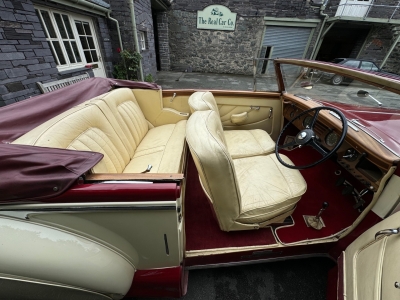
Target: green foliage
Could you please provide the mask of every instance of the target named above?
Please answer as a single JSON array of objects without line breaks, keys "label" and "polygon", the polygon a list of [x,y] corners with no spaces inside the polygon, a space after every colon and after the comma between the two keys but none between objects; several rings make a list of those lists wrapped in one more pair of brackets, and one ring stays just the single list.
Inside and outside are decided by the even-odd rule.
[{"label": "green foliage", "polygon": [[144,81],[147,82],[154,82],[154,78],[153,80],[152,74],[149,74],[145,76]]},{"label": "green foliage", "polygon": [[137,80],[138,78],[138,73],[140,61],[142,57],[140,53],[129,50],[124,50],[120,52],[120,59],[119,63],[114,66],[114,73],[113,71],[114,78],[120,79]]}]

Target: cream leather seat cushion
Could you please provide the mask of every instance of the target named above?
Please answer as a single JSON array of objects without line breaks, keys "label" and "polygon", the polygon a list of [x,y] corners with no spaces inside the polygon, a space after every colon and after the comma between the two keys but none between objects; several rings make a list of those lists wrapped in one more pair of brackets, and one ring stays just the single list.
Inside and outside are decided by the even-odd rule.
[{"label": "cream leather seat cushion", "polygon": [[[212,204],[221,229],[227,231],[252,229],[262,227],[281,219],[290,214],[298,200],[306,190],[306,183],[298,170],[286,169],[278,163],[274,155],[241,158],[233,160],[228,151],[219,116],[215,111],[198,111],[193,113],[188,120],[186,130],[186,138],[199,175],[202,186]],[[284,159],[290,162],[289,158]]]},{"label": "cream leather seat cushion", "polygon": [[[274,152],[275,146],[274,142],[266,131],[259,129],[253,130],[232,130],[224,131],[225,138],[229,152],[232,158],[238,158],[269,154]],[[212,93],[207,91],[208,92],[194,92],[189,98],[188,102],[192,113],[198,111],[213,110],[219,114],[218,106]]]},{"label": "cream leather seat cushion", "polygon": [[[238,159],[233,160],[234,165],[241,193],[241,212],[238,221],[245,223],[256,223],[263,222],[266,214],[272,218],[292,209],[300,198],[306,192],[306,184],[300,172],[287,168],[280,164],[275,155],[268,155],[266,156],[261,156]],[[282,159],[289,164],[293,164],[288,157],[281,155]]]},{"label": "cream leather seat cushion", "polygon": [[176,124],[170,124],[157,127],[150,129],[136,150],[134,156],[123,172],[126,173],[134,173],[143,172],[150,163],[152,167],[150,172],[155,173],[177,173],[180,171],[182,162],[185,139],[186,120],[182,120]]}]

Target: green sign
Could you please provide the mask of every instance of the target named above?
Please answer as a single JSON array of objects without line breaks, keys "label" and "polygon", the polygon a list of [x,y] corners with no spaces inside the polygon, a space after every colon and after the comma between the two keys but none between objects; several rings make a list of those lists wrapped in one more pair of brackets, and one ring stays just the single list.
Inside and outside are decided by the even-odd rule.
[{"label": "green sign", "polygon": [[197,28],[200,29],[224,30],[228,30],[232,31],[235,30],[236,20],[236,13],[232,13],[229,8],[221,5],[210,5],[203,10],[197,12]]}]

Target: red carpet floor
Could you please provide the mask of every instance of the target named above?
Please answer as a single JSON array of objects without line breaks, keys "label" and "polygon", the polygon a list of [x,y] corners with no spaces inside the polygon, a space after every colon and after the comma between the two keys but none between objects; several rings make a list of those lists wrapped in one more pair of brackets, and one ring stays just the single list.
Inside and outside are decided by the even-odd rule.
[{"label": "red carpet floor", "polygon": [[[340,177],[344,177],[360,191],[362,187],[359,182],[336,162],[330,159],[312,168],[300,171],[308,184],[306,193],[302,197],[297,206],[292,216],[294,221],[294,225],[290,227],[280,227],[276,229],[276,233],[280,241],[284,243],[291,243],[304,240],[308,240],[320,238],[332,235],[344,229],[352,224],[359,214],[358,210],[352,208],[355,203],[353,195],[342,195],[343,186],[337,187],[336,182]],[[310,161],[315,154],[318,155],[310,146],[284,153],[293,161],[295,165],[305,164],[304,161]],[[320,230],[307,227],[304,221],[303,215],[316,215],[322,206],[323,201],[329,202],[329,207],[322,213],[322,218],[326,226]],[[372,199],[371,194],[363,197],[368,203]],[[342,174],[338,176],[334,174],[335,170],[341,170]]]},{"label": "red carpet floor", "polygon": [[[328,160],[313,168],[300,171],[308,184],[307,191],[300,200],[292,216],[295,225],[275,228],[278,239],[284,243],[289,243],[326,237],[339,232],[352,224],[359,214],[358,210],[352,208],[355,203],[353,196],[349,195],[342,195],[343,186],[337,188],[336,183],[340,176],[344,177],[360,191],[362,187],[349,173],[332,160]],[[208,200],[203,191],[199,182],[198,174],[192,158],[189,156],[186,187],[185,212],[186,250],[195,250],[258,245],[267,245],[276,243],[274,236],[270,228],[251,231],[224,232],[220,230],[217,221],[214,217]],[[322,218],[326,226],[320,230],[307,227],[302,215],[316,215],[325,200],[329,203],[328,209],[323,213]],[[312,160],[315,154],[311,148],[307,147],[284,153],[296,164],[299,165]],[[370,194],[364,197],[368,204],[372,198]],[[337,170],[341,170],[342,174],[338,176],[333,173]]]}]

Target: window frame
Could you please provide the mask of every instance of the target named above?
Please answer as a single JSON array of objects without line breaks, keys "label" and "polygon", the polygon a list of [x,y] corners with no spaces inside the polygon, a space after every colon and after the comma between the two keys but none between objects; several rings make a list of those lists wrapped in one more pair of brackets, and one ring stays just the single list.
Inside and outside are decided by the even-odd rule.
[{"label": "window frame", "polygon": [[146,36],[146,32],[144,31],[139,31],[140,43],[140,47],[142,52],[143,51],[147,50]]},{"label": "window frame", "polygon": [[[39,12],[37,15],[40,20],[44,32],[55,61],[57,69],[61,72],[85,67],[86,64],[97,63],[95,62],[88,62],[86,59],[83,47],[75,22],[78,21],[88,23],[93,38],[94,48],[96,51],[98,62],[101,62],[100,50],[95,30],[95,28],[91,19],[82,15],[54,9],[47,7],[34,5],[34,8]],[[55,14],[60,14],[65,28],[65,23],[62,16],[67,15],[73,35],[73,39],[70,38],[67,28],[66,31],[67,39],[63,38],[55,18]],[[55,32],[56,37],[51,38],[46,24],[43,18],[41,11],[45,11],[49,14],[52,26]],[[60,59],[53,45],[53,42],[58,42],[65,60],[66,64],[60,64]],[[66,41],[70,43],[75,62],[71,62],[71,61],[64,43]],[[72,46],[71,42],[75,42],[81,61],[82,62],[78,62],[76,54]]]}]

